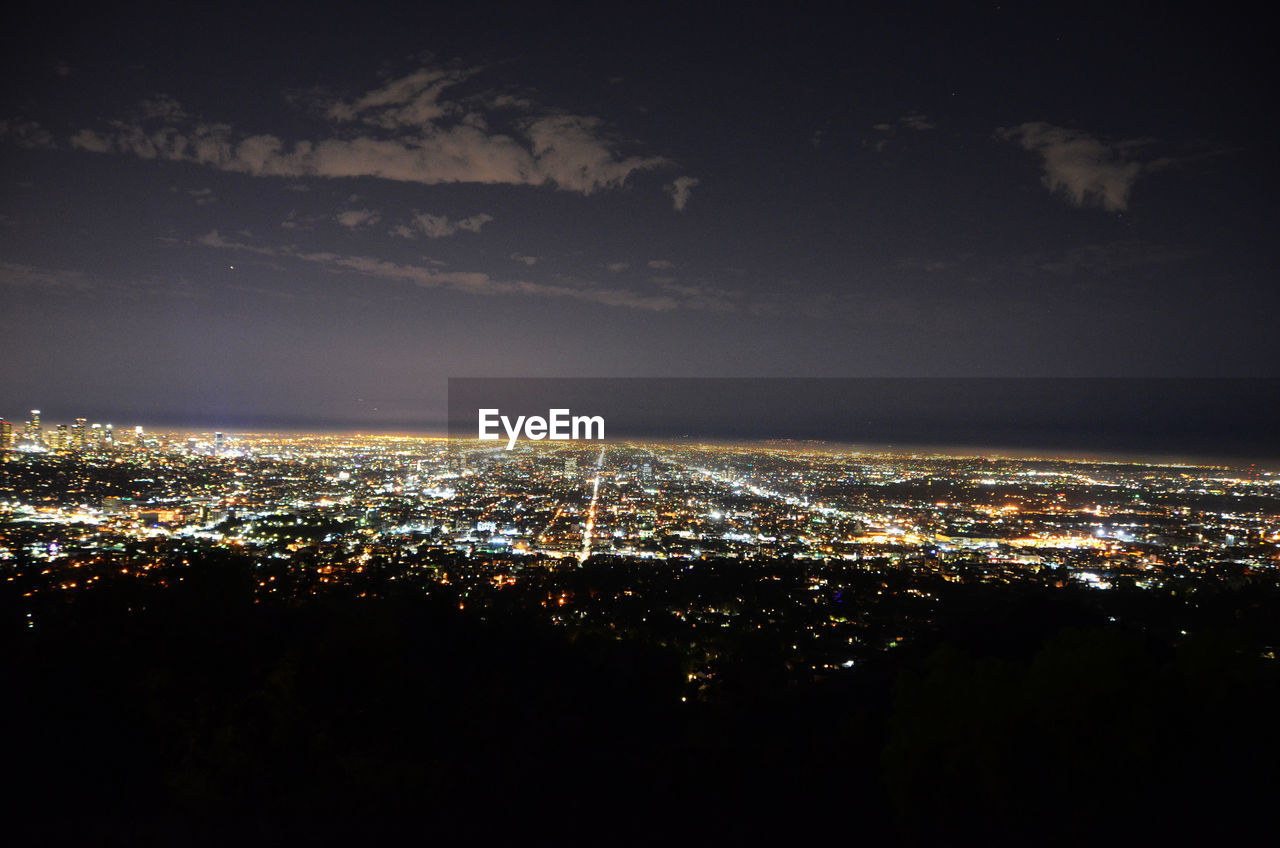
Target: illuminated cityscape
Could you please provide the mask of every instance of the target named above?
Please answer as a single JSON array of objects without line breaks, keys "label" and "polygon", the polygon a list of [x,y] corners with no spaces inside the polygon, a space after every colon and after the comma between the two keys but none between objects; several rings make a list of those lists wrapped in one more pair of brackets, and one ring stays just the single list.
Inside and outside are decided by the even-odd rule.
[{"label": "illuminated cityscape", "polygon": [[[88,763],[75,785],[94,786],[120,768],[131,776],[66,824],[80,828],[125,809],[117,831],[138,835],[211,815],[211,833],[269,839],[256,817],[287,821],[292,831],[352,839],[421,833],[420,808],[453,811],[427,829],[461,836],[491,802],[476,781],[517,779],[510,815],[534,816],[559,803],[558,782],[626,764],[610,783],[582,789],[575,822],[521,826],[542,838],[593,842],[638,803],[682,819],[714,811],[706,833],[828,835],[829,821],[794,822],[793,804],[855,805],[868,832],[931,841],[954,829],[1021,835],[1055,810],[1058,795],[1094,775],[1100,761],[1130,781],[1143,810],[1190,791],[1196,799],[1263,798],[1270,784],[1203,784],[1198,775],[1236,768],[1275,737],[1259,710],[1280,701],[1280,475],[1272,465],[880,449],[811,441],[700,442],[695,440],[518,443],[512,451],[487,441],[411,435],[119,429],[78,419],[74,438],[47,424],[26,428],[0,460],[0,598],[18,676],[10,721],[73,733],[52,747],[47,732],[29,737],[22,750]],[[1062,833],[1068,842],[1088,832],[1161,832],[1149,818],[1098,806]],[[997,746],[1000,770],[975,775],[963,750],[965,745]],[[1129,745],[1164,745],[1176,759],[1157,774]],[[161,814],[136,807],[132,786],[169,799],[179,812]],[[1024,825],[997,812],[1006,796],[1034,814]],[[1023,762],[1048,733],[1071,747]],[[1178,827],[1217,828],[1216,805]],[[643,842],[670,825],[665,815],[632,831]],[[486,832],[509,833],[511,818],[501,817]],[[349,808],[376,810],[376,826]]]},{"label": "illuminated cityscape", "polygon": [[[214,550],[232,551],[252,561],[261,597],[339,592],[375,598],[397,581],[455,599],[460,609],[536,608],[558,626],[662,636],[682,650],[689,665],[689,697],[709,697],[744,633],[764,630],[789,647],[778,660],[792,675],[814,677],[850,669],[878,652],[906,644],[944,613],[948,586],[982,584],[1137,591],[1190,599],[1201,587],[1275,581],[1280,568],[1280,476],[1270,469],[1070,459],[892,453],[812,443],[701,444],[676,442],[548,445],[526,441],[511,452],[482,442],[404,436],[152,433],[139,427],[116,439],[109,424],[78,449],[57,431],[42,439],[35,411],[23,437],[0,465],[0,565],[30,600],[28,627],[36,627],[47,595],[84,590],[117,572],[142,580],[172,580],[176,566]],[[583,567],[621,569],[631,577],[611,593],[581,589]],[[706,591],[701,579],[727,570],[737,591]]]},{"label": "illuminated cityscape", "polygon": [[0,162],[0,719],[6,735],[0,829],[5,846],[767,846],[1252,845],[1274,831],[1280,754],[1280,309],[1273,30],[1244,16],[1185,4],[837,3],[143,2],[134,4],[27,4],[6,19]]}]

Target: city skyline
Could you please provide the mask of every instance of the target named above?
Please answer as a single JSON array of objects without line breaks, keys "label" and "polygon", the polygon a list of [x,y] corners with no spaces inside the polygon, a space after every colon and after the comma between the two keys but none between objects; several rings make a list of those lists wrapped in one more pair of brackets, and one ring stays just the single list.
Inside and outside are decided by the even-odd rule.
[{"label": "city skyline", "polygon": [[0,627],[13,784],[3,797],[13,845],[326,844],[1143,844],[1254,839],[1268,828],[1280,779],[1255,767],[1280,755],[1280,394],[1276,119],[1269,109],[1275,38],[1259,19],[1185,6],[897,2],[563,4],[144,0],[92,6],[36,5],[8,15],[0,73]]},{"label": "city skyline", "polygon": [[[642,845],[705,821],[710,842],[734,827],[749,844],[767,827],[779,844],[831,842],[851,822],[890,841],[918,832],[1028,835],[1065,824],[1084,840],[1161,828],[1186,834],[1185,796],[1205,833],[1264,826],[1274,780],[1223,780],[1276,747],[1268,718],[1280,701],[1275,573],[1280,564],[1280,471],[1125,462],[870,454],[810,445],[546,444],[466,451],[439,438],[255,435],[228,444],[24,453],[5,451],[0,466],[0,593],[11,697],[2,703],[30,772],[8,795],[22,844],[79,844],[81,833],[172,834],[192,824],[242,844],[277,844],[282,825],[315,841],[400,842],[384,833],[475,835],[482,823],[515,839],[591,844],[622,826]],[[1124,804],[1091,804],[1060,822],[1063,796],[1096,782],[1100,762],[1137,777],[1122,784]],[[609,784],[565,817],[564,785],[607,772]],[[637,833],[636,809],[657,810]],[[1008,796],[1031,821],[1007,816]]]},{"label": "city skyline", "polygon": [[[1194,469],[1231,469],[1267,474],[1280,471],[1280,459],[1273,452],[1249,453],[1244,451],[1146,448],[1126,449],[1076,445],[981,442],[977,441],[925,442],[794,438],[788,437],[682,436],[658,437],[615,436],[593,441],[606,447],[697,447],[709,449],[789,449],[883,459],[975,459],[1093,463],[1103,465],[1145,465]],[[138,452],[240,457],[240,443],[283,438],[391,439],[417,443],[446,443],[463,454],[538,449],[553,443],[521,436],[512,449],[469,438],[460,438],[443,431],[318,428],[302,430],[251,428],[177,427],[134,425],[116,429],[113,424],[78,418],[69,423],[45,420],[50,425],[33,437],[27,422],[13,422],[0,415],[0,452],[61,454]],[[568,450],[590,448],[591,441],[572,441],[558,444]]]},{"label": "city skyline", "polygon": [[[904,451],[1112,457],[1262,464],[1280,460],[1272,426],[1280,410],[1280,379],[895,378],[874,379],[762,378],[490,378],[449,380],[447,417],[356,425],[338,421],[307,427],[290,426],[290,420],[254,414],[201,421],[195,416],[165,420],[130,412],[115,421],[77,414],[74,410],[30,410],[24,415],[10,413],[8,447],[69,447],[115,440],[127,442],[173,433],[374,433],[477,439],[482,409],[495,421],[547,416],[548,412],[590,421],[612,441],[729,443],[788,440]],[[42,422],[49,439],[33,439]]]}]

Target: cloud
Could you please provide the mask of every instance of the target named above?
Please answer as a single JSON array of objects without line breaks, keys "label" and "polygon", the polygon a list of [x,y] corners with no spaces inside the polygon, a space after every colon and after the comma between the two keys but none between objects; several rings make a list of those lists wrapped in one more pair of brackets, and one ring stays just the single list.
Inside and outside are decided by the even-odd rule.
[{"label": "cloud", "polygon": [[674,265],[671,261],[663,259],[656,260],[650,260],[647,264],[651,269],[660,270],[665,270],[673,268]]},{"label": "cloud", "polygon": [[18,263],[0,262],[0,286],[11,288],[32,290],[61,295],[71,295],[85,293],[98,287],[87,275],[78,271],[63,269],[51,269]]},{"label": "cloud", "polygon": [[692,308],[721,312],[737,311],[738,301],[741,297],[740,293],[729,290],[698,283],[692,284],[681,284],[669,278],[655,279],[664,290],[679,297]]},{"label": "cloud", "polygon": [[517,252],[511,254],[511,259],[529,266],[537,264],[539,258],[529,255],[523,255]]},{"label": "cloud", "polygon": [[193,189],[182,189],[174,184],[169,189],[171,193],[178,194],[185,194],[193,199],[197,206],[202,206],[209,205],[217,202],[217,198],[213,189],[208,187]]},{"label": "cloud", "polygon": [[537,172],[544,181],[548,181],[563,189],[572,190],[588,195],[605,188],[622,187],[633,172],[652,169],[668,164],[668,160],[656,156],[619,158],[600,134],[601,120],[594,118],[566,115],[536,119],[526,124],[526,134],[531,142]]},{"label": "cloud", "polygon": [[[1007,289],[1033,294],[1048,291],[1117,295],[1132,283],[1139,288],[1164,285],[1170,268],[1204,259],[1203,252],[1193,247],[1135,239],[1120,239],[1111,241],[1077,244],[1073,246],[988,257],[969,252],[961,253],[945,260],[909,258],[896,263],[897,269],[916,273],[945,269],[953,297],[981,298],[991,285],[1007,286],[1014,280],[1027,283]],[[1046,280],[1053,280],[1047,289]]]},{"label": "cloud", "polygon": [[195,238],[196,243],[208,247],[227,249],[232,249],[270,256],[276,256],[288,253],[287,250],[277,249],[228,240],[216,229]]},{"label": "cloud", "polygon": [[1141,140],[1109,142],[1081,131],[1056,126],[1043,122],[1030,122],[1015,127],[997,129],[997,138],[1014,142],[1024,149],[1036,153],[1041,157],[1044,171],[1041,182],[1052,192],[1063,195],[1072,205],[1079,207],[1097,205],[1109,211],[1122,211],[1127,209],[1132,188],[1145,168],[1133,155],[1148,142]]},{"label": "cloud", "polygon": [[337,222],[347,228],[355,230],[370,226],[377,223],[381,219],[381,215],[377,210],[361,209],[352,209],[340,212],[336,217]]},{"label": "cloud", "polygon": [[467,72],[422,69],[392,81],[349,102],[335,101],[328,107],[327,116],[336,121],[359,121],[388,129],[407,126],[425,127],[451,112],[451,106],[440,102],[440,97],[446,88],[464,80],[472,74]]},{"label": "cloud", "polygon": [[923,113],[914,112],[904,116],[898,120],[898,125],[905,128],[920,131],[927,131],[936,129],[936,124],[929,120]]},{"label": "cloud", "polygon": [[677,177],[672,183],[665,185],[664,190],[673,198],[673,206],[676,211],[683,211],[690,198],[692,189],[698,185],[700,181],[696,178],[688,176]]},{"label": "cloud", "polygon": [[451,236],[461,231],[479,233],[484,224],[494,220],[492,216],[482,213],[462,219],[452,220],[445,216],[417,213],[408,224],[401,224],[392,229],[391,234],[406,238],[417,238],[424,235],[429,238],[439,238]]},{"label": "cloud", "polygon": [[1078,246],[1053,255],[1030,255],[1025,261],[1036,270],[1067,276],[1080,275],[1095,277],[1102,275],[1112,275],[1184,262],[1198,256],[1197,251],[1186,247],[1155,243],[1137,239],[1129,239]]},{"label": "cloud", "polygon": [[169,121],[186,120],[189,116],[176,99],[170,96],[161,94],[141,102],[137,108],[137,118],[143,120],[159,119]]},{"label": "cloud", "polygon": [[515,97],[501,102],[502,112],[518,111],[505,133],[490,129],[488,120],[477,108],[498,109],[494,97],[475,109],[475,100],[446,99],[449,88],[467,79],[472,72],[422,69],[352,99],[330,99],[321,110],[334,129],[318,138],[287,140],[271,133],[244,133],[227,124],[193,119],[174,99],[162,97],[145,102],[128,119],[113,121],[104,129],[81,129],[69,138],[71,148],[95,153],[132,155],[143,159],[185,162],[260,177],[374,178],[423,184],[466,183],[546,186],[587,195],[624,186],[633,174],[670,165],[664,156],[625,156],[598,117],[554,113]]},{"label": "cloud", "polygon": [[55,149],[57,144],[52,134],[35,121],[23,119],[0,119],[0,138],[10,140],[20,148],[29,149]]},{"label": "cloud", "polygon": [[61,268],[48,268],[18,263],[0,262],[0,289],[9,289],[59,297],[80,297],[91,296],[135,300],[165,297],[192,298],[201,296],[196,288],[187,280],[181,277],[175,279],[148,275],[121,279],[106,278],[76,270]]},{"label": "cloud", "polygon": [[910,271],[921,271],[931,273],[947,269],[955,263],[949,261],[932,259],[926,259],[915,257],[909,257],[896,263],[896,267],[901,270]]},{"label": "cloud", "polygon": [[864,139],[863,146],[872,148],[878,152],[884,150],[890,139],[904,129],[919,132],[935,130],[937,125],[921,112],[912,112],[890,122],[883,122],[872,125],[872,129],[882,135],[871,139]]},{"label": "cloud", "polygon": [[320,216],[299,214],[297,210],[295,209],[290,211],[280,226],[285,229],[292,230],[309,231],[314,229],[316,224],[323,220]]},{"label": "cloud", "polygon": [[628,262],[615,262],[614,263],[610,263],[605,266],[608,271],[615,273],[627,270],[630,267]]},{"label": "cloud", "polygon": [[680,308],[707,308],[694,299],[678,297],[672,294],[653,294],[593,285],[546,284],[522,280],[499,280],[484,272],[449,271],[415,265],[401,264],[371,257],[343,255],[331,252],[309,252],[290,247],[267,247],[229,240],[215,230],[196,238],[197,243],[211,248],[238,250],[267,256],[289,258],[318,266],[331,271],[349,272],[383,280],[405,282],[427,289],[442,289],[478,296],[523,296],[578,300],[597,304],[656,312],[668,311]]}]

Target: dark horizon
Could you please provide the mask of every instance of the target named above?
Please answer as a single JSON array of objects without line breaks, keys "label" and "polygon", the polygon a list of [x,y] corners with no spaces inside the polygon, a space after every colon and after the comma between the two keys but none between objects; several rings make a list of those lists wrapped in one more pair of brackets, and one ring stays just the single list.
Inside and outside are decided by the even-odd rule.
[{"label": "dark horizon", "polygon": [[[1134,379],[801,379],[774,378],[462,379],[449,381],[449,415],[376,421],[306,420],[276,416],[189,416],[63,415],[57,410],[41,410],[46,429],[81,417],[128,432],[137,424],[152,429],[253,435],[352,434],[475,438],[477,408],[497,407],[514,414],[545,414],[549,408],[571,408],[575,414],[601,414],[609,441],[756,443],[764,441],[815,442],[897,452],[955,450],[971,453],[1048,454],[1115,459],[1181,459],[1250,464],[1280,461],[1280,449],[1271,424],[1280,417],[1280,380]],[[10,419],[18,436],[26,415]]]}]

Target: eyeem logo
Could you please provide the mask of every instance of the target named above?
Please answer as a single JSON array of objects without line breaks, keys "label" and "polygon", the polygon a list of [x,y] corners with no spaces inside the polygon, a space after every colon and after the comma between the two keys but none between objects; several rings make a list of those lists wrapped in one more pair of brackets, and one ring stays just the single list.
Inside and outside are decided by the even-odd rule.
[{"label": "eyeem logo", "polygon": [[604,440],[604,420],[602,416],[572,416],[569,409],[550,409],[546,418],[539,416],[518,416],[514,421],[500,414],[500,410],[495,408],[479,408],[478,439],[483,440],[498,440],[502,436],[497,430],[500,424],[508,438],[507,450],[513,449],[520,435],[532,440]]}]

